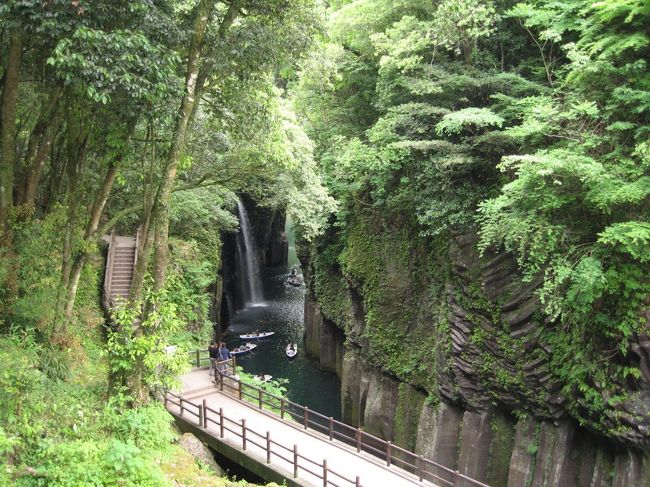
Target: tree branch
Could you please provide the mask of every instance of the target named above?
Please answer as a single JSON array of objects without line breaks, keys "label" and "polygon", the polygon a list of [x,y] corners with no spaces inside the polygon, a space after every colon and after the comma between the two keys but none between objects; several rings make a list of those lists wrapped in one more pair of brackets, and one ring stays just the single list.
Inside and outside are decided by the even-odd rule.
[{"label": "tree branch", "polygon": [[[115,214],[105,225],[103,225],[97,233],[97,235],[105,235],[123,218],[128,215],[136,212],[142,209],[144,205],[142,201],[124,209]],[[172,189],[172,193],[197,189],[204,188],[227,183],[235,178],[235,175],[225,180],[215,180],[207,181],[207,177],[202,178],[195,182]]]}]

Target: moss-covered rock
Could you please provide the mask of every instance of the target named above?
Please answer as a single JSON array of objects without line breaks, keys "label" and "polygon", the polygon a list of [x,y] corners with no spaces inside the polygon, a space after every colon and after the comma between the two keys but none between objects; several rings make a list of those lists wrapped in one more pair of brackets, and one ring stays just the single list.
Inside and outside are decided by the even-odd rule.
[{"label": "moss-covered rock", "polygon": [[411,451],[415,451],[417,440],[418,425],[424,403],[426,399],[426,395],[421,391],[403,382],[398,385],[398,393],[395,420],[394,442],[398,445]]}]

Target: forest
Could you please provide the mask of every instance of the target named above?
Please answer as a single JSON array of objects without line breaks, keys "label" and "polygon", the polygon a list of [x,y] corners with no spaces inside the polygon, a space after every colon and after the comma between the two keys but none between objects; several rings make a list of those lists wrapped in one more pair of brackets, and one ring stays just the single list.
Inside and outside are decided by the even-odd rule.
[{"label": "forest", "polygon": [[[227,485],[180,453],[172,418],[156,398],[191,367],[187,354],[165,354],[168,343],[187,351],[206,347],[214,335],[224,237],[238,232],[237,203],[243,194],[258,206],[280,212],[295,228],[310,303],[346,337],[345,344],[365,365],[421,392],[427,404],[450,404],[468,411],[500,410],[517,419],[570,420],[612,448],[639,453],[650,486],[650,83],[650,4],[643,0],[249,0],[5,0],[0,13],[0,485],[34,486],[121,485]],[[137,257],[127,298],[109,316],[102,308],[106,234],[138,236]],[[416,430],[399,437],[397,426],[394,441],[416,449]],[[544,378],[532,383],[526,366],[542,363]],[[474,388],[468,393],[455,367],[458,359]],[[455,329],[460,320],[467,336],[460,352]],[[490,485],[526,486],[506,480],[490,476]]]}]

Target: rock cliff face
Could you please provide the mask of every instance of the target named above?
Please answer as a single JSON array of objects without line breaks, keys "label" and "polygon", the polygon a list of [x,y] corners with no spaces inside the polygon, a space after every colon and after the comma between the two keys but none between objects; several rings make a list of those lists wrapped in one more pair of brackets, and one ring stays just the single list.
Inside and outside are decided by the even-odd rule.
[{"label": "rock cliff face", "polygon": [[285,232],[286,216],[281,210],[263,207],[256,205],[249,197],[244,197],[243,202],[248,212],[249,217],[253,230],[259,262],[264,266],[274,266],[286,263],[288,256],[288,241]]},{"label": "rock cliff face", "polygon": [[[309,262],[308,281],[309,291],[305,307],[305,343],[307,352],[319,358],[324,366],[339,373],[342,383],[342,408],[345,421],[490,485],[514,487],[560,486],[597,487],[650,486],[650,460],[648,456],[650,416],[647,378],[611,385],[593,384],[605,398],[611,389],[625,390],[626,400],[608,403],[604,412],[588,414],[571,406],[566,385],[553,368],[554,334],[560,324],[551,322],[542,312],[536,292],[539,282],[523,283],[513,259],[507,254],[478,257],[475,234],[458,235],[432,249],[421,245],[421,240],[400,229],[385,229],[376,221],[350,229],[344,247],[332,258],[334,243],[326,238],[308,252],[302,251],[303,264]],[[638,357],[629,359],[643,371],[643,338],[631,345]]]},{"label": "rock cliff face", "polygon": [[[288,256],[288,243],[285,233],[285,227],[286,217],[282,211],[256,206],[253,201],[244,196],[243,202],[248,214],[253,232],[254,247],[252,251],[256,253],[262,266],[274,266],[286,263]],[[221,259],[222,267],[214,291],[219,293],[214,302],[215,310],[210,314],[219,317],[217,322],[221,332],[227,327],[231,316],[245,305],[245,295],[242,289],[244,285],[244,274],[237,256],[236,234],[226,234],[221,237],[223,242]]]}]

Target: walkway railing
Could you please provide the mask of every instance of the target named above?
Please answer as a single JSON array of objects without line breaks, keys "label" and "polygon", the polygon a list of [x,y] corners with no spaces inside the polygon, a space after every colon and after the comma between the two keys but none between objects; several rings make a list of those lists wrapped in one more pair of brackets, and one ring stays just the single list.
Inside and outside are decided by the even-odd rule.
[{"label": "walkway railing", "polygon": [[[234,357],[226,362],[218,362],[218,368],[215,380],[220,391],[228,393],[240,399],[257,404],[258,409],[266,409],[279,415],[281,419],[291,419],[293,423],[300,423],[305,430],[310,429],[325,434],[330,442],[337,440],[355,448],[359,452],[365,452],[386,461],[386,467],[395,466],[417,475],[420,481],[427,480],[452,487],[456,486],[462,480],[466,486],[485,487],[489,486],[447,467],[373,435],[324,415],[282,397],[276,396],[256,386],[242,382],[234,373],[236,361]],[[205,361],[202,351],[197,350],[192,352],[197,366],[209,360],[206,354]]]},{"label": "walkway railing", "polygon": [[169,391],[165,396],[165,408],[170,404],[178,406],[180,416],[184,417],[188,414],[196,418],[198,427],[206,429],[212,424],[219,429],[219,438],[223,439],[226,431],[240,438],[242,442],[242,450],[246,451],[249,444],[255,445],[266,452],[266,463],[271,464],[273,455],[293,465],[293,477],[298,478],[301,470],[309,473],[321,480],[323,487],[331,486],[340,487],[351,485],[361,487],[359,476],[356,476],[354,480],[329,468],[325,458],[320,463],[299,453],[297,445],[290,447],[272,439],[269,431],[261,433],[247,426],[245,418],[238,421],[232,419],[225,415],[222,407],[218,410],[208,407],[204,398],[201,404],[197,404]]},{"label": "walkway railing", "polygon": [[110,235],[110,239],[108,243],[108,249],[106,266],[103,289],[103,304],[108,314],[115,305],[111,295],[111,282],[113,270],[113,265],[115,254],[115,234],[113,229]]}]

